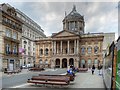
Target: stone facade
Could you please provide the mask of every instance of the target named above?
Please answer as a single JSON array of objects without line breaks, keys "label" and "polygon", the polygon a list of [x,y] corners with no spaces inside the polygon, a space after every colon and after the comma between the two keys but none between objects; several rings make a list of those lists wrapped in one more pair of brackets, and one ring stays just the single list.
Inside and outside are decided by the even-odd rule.
[{"label": "stone facade", "polygon": [[19,68],[20,61],[19,60],[19,56],[20,56],[19,54],[20,40],[22,32],[22,22],[16,15],[16,10],[14,9],[15,8],[7,4],[0,4],[0,14],[1,12],[0,27],[1,27],[0,30],[0,47],[1,45],[0,50],[1,50],[0,53],[1,54],[0,58],[2,65],[2,67],[0,69],[6,70],[4,69],[10,70],[14,70],[18,68]]},{"label": "stone facade", "polygon": [[[89,36],[91,35],[87,35],[87,37],[81,36],[78,35],[74,33],[67,30],[63,30],[50,38],[47,38],[36,41],[36,45],[37,49],[36,54],[36,64],[42,66],[46,66],[47,68],[47,64],[50,67],[66,68],[69,65],[74,65],[76,67],[92,67],[90,66],[94,63],[97,67],[98,63],[101,64],[102,64],[102,48],[103,40],[104,36],[102,35],[94,36],[96,35]],[[95,53],[95,47],[98,47],[98,49]],[[92,50],[88,50],[89,46],[91,49]],[[84,47],[84,51],[83,49]]]},{"label": "stone facade", "polygon": [[20,10],[16,9],[17,13],[17,17],[18,15],[19,19],[20,17],[23,23],[22,28],[22,33],[21,44],[21,48],[25,51],[21,54],[20,61],[20,66],[26,66],[31,65],[29,66],[34,66],[35,62],[35,58],[36,60],[35,55],[36,48],[35,45],[35,41],[33,40],[37,40],[35,39],[40,37],[41,38],[45,37],[44,38],[46,37],[44,33],[44,29],[43,31],[40,26],[31,19],[26,15],[22,12]]},{"label": "stone facade", "polygon": [[[84,17],[80,15],[77,11],[75,6],[74,6],[71,12],[66,16],[65,17],[63,21],[63,30],[57,33],[55,33],[51,36],[46,38],[40,38],[37,40],[36,41],[36,65],[42,67],[48,67],[55,68],[53,67],[60,68],[67,68],[68,65],[72,65],[75,67],[86,67],[90,68],[94,63],[96,67],[101,64],[101,66],[103,62],[102,55],[103,51],[103,47],[104,37],[105,33],[84,33],[84,29],[85,25],[84,21]],[[111,41],[114,40],[112,37]],[[114,34],[110,36],[108,37],[110,37],[114,35]]]}]

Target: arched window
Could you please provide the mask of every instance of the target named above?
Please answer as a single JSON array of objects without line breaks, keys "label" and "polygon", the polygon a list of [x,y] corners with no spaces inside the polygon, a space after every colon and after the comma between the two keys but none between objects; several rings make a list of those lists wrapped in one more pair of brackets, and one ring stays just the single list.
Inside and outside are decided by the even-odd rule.
[{"label": "arched window", "polygon": [[96,46],[94,48],[94,53],[97,54],[99,49],[99,48],[100,47]]},{"label": "arched window", "polygon": [[13,54],[17,54],[17,46],[15,44],[13,47]]},{"label": "arched window", "polygon": [[85,60],[81,60],[81,63],[84,64],[85,64]]},{"label": "arched window", "polygon": [[89,55],[92,51],[92,47],[90,46],[86,49],[88,50],[88,53]]},{"label": "arched window", "polygon": [[10,54],[10,49],[11,51],[10,45],[11,44],[6,44],[6,54]]},{"label": "arched window", "polygon": [[88,64],[91,65],[92,63],[91,59],[88,59]]},{"label": "arched window", "polygon": [[83,58],[81,61],[81,67],[84,68],[85,68],[85,60]]},{"label": "arched window", "polygon": [[45,54],[48,55],[48,48],[45,49]]},{"label": "arched window", "polygon": [[97,57],[94,61],[94,64],[98,64],[98,62]]},{"label": "arched window", "polygon": [[85,47],[82,47],[81,50],[81,54],[85,54]]},{"label": "arched window", "polygon": [[48,60],[46,58],[45,63],[46,64],[48,64]]},{"label": "arched window", "polygon": [[43,63],[41,58],[39,61],[40,65],[41,64]]},{"label": "arched window", "polygon": [[43,49],[40,49],[40,55],[43,55]]}]

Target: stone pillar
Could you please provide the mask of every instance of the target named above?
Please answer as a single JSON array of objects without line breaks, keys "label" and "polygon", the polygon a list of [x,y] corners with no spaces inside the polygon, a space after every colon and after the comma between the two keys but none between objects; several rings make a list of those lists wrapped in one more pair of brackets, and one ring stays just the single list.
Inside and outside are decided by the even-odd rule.
[{"label": "stone pillar", "polygon": [[74,22],[74,31],[75,29],[75,20]]},{"label": "stone pillar", "polygon": [[59,48],[57,41],[56,43],[56,54],[58,54],[58,49],[59,51],[58,46]]},{"label": "stone pillar", "polygon": [[54,54],[56,54],[56,41],[54,41]]},{"label": "stone pillar", "polygon": [[45,55],[45,51],[44,44],[43,45],[43,55]]},{"label": "stone pillar", "polygon": [[52,41],[52,56],[54,52],[54,41]]},{"label": "stone pillar", "polygon": [[68,45],[67,52],[69,55],[69,39],[67,43]]},{"label": "stone pillar", "polygon": [[77,40],[77,55],[79,51],[79,40]]},{"label": "stone pillar", "polygon": [[36,56],[37,61],[36,64],[39,64],[39,59],[38,58],[41,54],[40,53],[40,44],[38,44],[38,46],[37,50],[38,48],[37,53],[37,57]]},{"label": "stone pillar", "polygon": [[61,43],[61,55],[63,51],[62,50],[62,40]]},{"label": "stone pillar", "polygon": [[74,40],[74,54],[76,54],[76,40]]},{"label": "stone pillar", "polygon": [[62,59],[60,59],[60,68],[62,68]]}]

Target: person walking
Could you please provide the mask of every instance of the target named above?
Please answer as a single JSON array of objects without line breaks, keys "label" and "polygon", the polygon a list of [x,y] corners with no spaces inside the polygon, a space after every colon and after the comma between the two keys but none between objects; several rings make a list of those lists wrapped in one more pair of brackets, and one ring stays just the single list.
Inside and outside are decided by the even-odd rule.
[{"label": "person walking", "polygon": [[93,75],[95,70],[95,66],[93,64],[92,69],[92,75]]}]

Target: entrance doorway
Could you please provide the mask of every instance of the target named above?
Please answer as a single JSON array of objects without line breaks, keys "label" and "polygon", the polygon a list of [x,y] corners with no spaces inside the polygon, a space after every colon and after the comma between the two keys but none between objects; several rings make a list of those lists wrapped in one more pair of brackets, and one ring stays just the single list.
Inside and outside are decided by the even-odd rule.
[{"label": "entrance doorway", "polygon": [[69,59],[69,64],[70,66],[74,66],[74,59],[72,58]]},{"label": "entrance doorway", "polygon": [[60,59],[56,59],[56,60],[55,64],[56,62],[55,66],[56,68],[60,68]]},{"label": "entrance doorway", "polygon": [[14,60],[10,60],[9,67],[10,72],[11,71],[14,70]]},{"label": "entrance doorway", "polygon": [[62,60],[62,68],[67,68],[67,59],[65,58],[63,59]]}]

